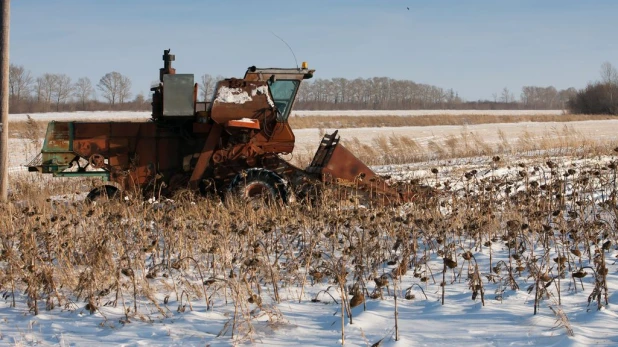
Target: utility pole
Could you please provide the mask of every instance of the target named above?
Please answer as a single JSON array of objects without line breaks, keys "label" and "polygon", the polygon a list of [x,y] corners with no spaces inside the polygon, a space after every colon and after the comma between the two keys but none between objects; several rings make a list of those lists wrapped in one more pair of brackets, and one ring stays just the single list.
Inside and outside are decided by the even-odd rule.
[{"label": "utility pole", "polygon": [[9,106],[9,50],[10,16],[10,0],[0,0],[0,63],[0,202],[6,202],[8,193],[8,140],[9,126],[8,122]]}]

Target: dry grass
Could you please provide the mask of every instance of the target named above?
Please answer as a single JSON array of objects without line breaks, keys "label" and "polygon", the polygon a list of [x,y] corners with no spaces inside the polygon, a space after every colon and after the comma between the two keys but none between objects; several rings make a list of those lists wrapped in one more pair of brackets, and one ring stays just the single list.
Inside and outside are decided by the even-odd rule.
[{"label": "dry grass", "polygon": [[[183,192],[172,202],[150,204],[137,200],[89,205],[79,202],[49,201],[49,195],[69,194],[93,182],[85,180],[62,181],[52,184],[31,179],[13,182],[12,203],[0,205],[0,283],[5,299],[17,306],[16,297],[24,294],[29,300],[23,309],[33,314],[57,308],[100,312],[103,306],[122,307],[123,320],[146,319],[150,316],[166,317],[172,309],[180,314],[200,300],[209,309],[227,307],[232,314],[224,335],[240,338],[252,335],[256,309],[274,323],[282,318],[276,307],[282,300],[321,301],[303,296],[304,287],[327,282],[330,286],[320,292],[341,299],[342,311],[351,317],[350,306],[394,294],[388,288],[389,282],[406,290],[405,299],[414,299],[412,288],[416,285],[425,292],[442,292],[441,302],[449,300],[443,289],[458,280],[468,280],[473,300],[480,300],[493,291],[500,300],[504,291],[527,285],[534,298],[534,313],[545,301],[550,308],[560,303],[561,293],[568,290],[589,290],[589,304],[599,308],[607,304],[608,290],[606,280],[608,268],[616,266],[605,260],[618,240],[616,199],[617,153],[610,151],[608,161],[589,161],[584,164],[562,164],[558,158],[540,157],[535,165],[520,164],[517,174],[505,176],[492,173],[504,164],[497,156],[485,166],[492,174],[481,177],[476,170],[445,178],[438,168],[429,183],[445,191],[438,207],[421,202],[397,208],[339,208],[340,203],[327,193],[318,205],[299,203],[286,207],[248,205],[238,201],[219,202]],[[395,145],[416,148],[404,139],[384,139],[375,143],[384,149]],[[489,263],[480,268],[474,257],[483,251],[490,253]],[[445,152],[457,151],[459,140],[474,145],[473,139],[458,139]],[[461,182],[460,187],[449,187],[451,180]],[[566,315],[560,314],[563,325],[568,326]]]},{"label": "dry grass", "polygon": [[[314,128],[324,128],[328,129],[345,128],[374,127],[432,126],[449,125],[462,125],[529,122],[566,122],[592,120],[601,120],[614,119],[616,117],[600,115],[536,115],[514,116],[470,115],[461,116],[453,115],[409,116],[313,116],[293,116],[289,118],[289,122],[293,129]],[[34,120],[32,122],[16,121],[10,123],[10,138],[25,138],[26,134],[30,132],[33,124],[38,128],[39,138],[43,136],[49,122]],[[136,119],[130,121],[147,121],[143,119]]]},{"label": "dry grass", "polygon": [[321,128],[334,129],[368,127],[387,127],[420,126],[464,125],[506,123],[535,122],[563,122],[616,119],[616,117],[601,115],[576,115],[566,114],[564,115],[536,115],[514,116],[470,115],[461,116],[453,115],[409,116],[302,116],[290,117],[289,122],[293,129],[312,128]]},{"label": "dry grass", "polygon": [[[401,164],[468,157],[513,154],[530,156],[551,154],[552,155],[562,155],[568,153],[574,153],[591,156],[611,152],[612,148],[618,146],[618,141],[610,141],[594,139],[584,135],[574,128],[565,124],[541,134],[534,135],[526,130],[521,131],[517,136],[509,137],[500,129],[497,134],[498,142],[493,141],[489,142],[476,132],[470,132],[465,125],[459,134],[435,139],[420,143],[411,137],[394,135],[386,136],[382,135],[374,138],[371,142],[364,142],[355,137],[342,139],[342,143],[362,161],[368,165],[380,165]],[[293,159],[294,163],[302,167],[306,166],[313,157],[313,149],[297,150]]]}]

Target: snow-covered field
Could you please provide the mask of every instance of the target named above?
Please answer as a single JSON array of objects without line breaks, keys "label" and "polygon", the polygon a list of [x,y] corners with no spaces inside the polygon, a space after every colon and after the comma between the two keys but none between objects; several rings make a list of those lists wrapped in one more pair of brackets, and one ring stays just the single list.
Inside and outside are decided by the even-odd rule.
[{"label": "snow-covered field", "polygon": [[57,112],[22,114],[9,114],[9,121],[27,121],[28,114],[34,121],[116,121],[139,120],[147,120],[151,118],[151,112],[117,111],[80,111],[76,112]]},{"label": "snow-covered field", "polygon": [[[615,260],[618,252],[613,245],[606,253],[608,272],[607,279],[609,304],[600,310],[587,302],[594,286],[594,276],[591,269],[581,283],[572,279],[569,270],[558,288],[555,283],[548,285],[548,297],[540,302],[538,315],[533,315],[534,294],[527,291],[535,280],[525,274],[515,278],[520,290],[515,290],[506,284],[506,275],[493,275],[487,271],[500,260],[509,262],[511,251],[500,241],[489,247],[471,248],[481,270],[485,287],[485,306],[477,296],[473,301],[467,276],[469,264],[459,257],[459,266],[446,274],[445,303],[441,304],[441,287],[430,280],[422,283],[411,269],[397,284],[395,301],[394,288],[384,289],[384,299],[367,299],[366,308],[361,305],[352,309],[353,323],[345,317],[345,341],[348,346],[371,346],[380,341],[382,346],[556,346],[618,345],[618,266]],[[236,343],[272,346],[335,346],[341,343],[341,314],[340,297],[335,285],[323,281],[314,285],[307,284],[303,296],[296,286],[280,288],[281,304],[274,304],[268,300],[263,310],[254,305],[250,306],[255,332],[246,339],[232,340],[230,334],[234,305],[226,305],[220,297],[212,309],[207,309],[203,300],[193,300],[191,309],[178,313],[179,302],[173,297],[167,301],[161,291],[155,297],[164,309],[164,316],[146,300],[139,301],[141,316],[125,321],[122,307],[101,306],[92,316],[80,301],[67,308],[56,308],[51,311],[42,310],[38,316],[29,313],[25,296],[17,296],[17,308],[11,308],[8,295],[0,305],[0,345],[83,346],[121,345],[126,346],[228,346]],[[497,177],[515,182],[514,190],[523,189],[524,181],[519,181],[523,164],[538,183],[550,179],[550,169],[541,174],[531,168],[544,166],[548,157],[528,158],[508,156],[501,159],[497,170],[490,170],[492,159],[484,157],[377,167],[376,172],[407,180],[415,178],[430,184],[437,184],[431,168],[439,169],[439,183],[450,182],[453,191],[464,191],[467,183],[462,174],[476,170],[479,182]],[[357,137],[368,144],[376,136],[403,135],[412,137],[421,143],[467,132],[473,132],[488,142],[499,142],[498,130],[502,131],[515,141],[524,131],[540,137],[559,133],[562,123],[510,123],[489,125],[346,129],[340,131],[342,138]],[[617,141],[618,120],[568,122],[569,127],[596,140]],[[563,172],[574,167],[578,173],[598,169],[615,159],[618,154],[584,158],[566,157],[552,158]],[[37,150],[23,140],[11,139],[11,165],[15,169]],[[295,130],[298,147],[312,152],[320,139],[318,129]],[[427,262],[429,272],[440,282],[443,265],[442,258],[433,253]],[[602,199],[610,192],[606,182],[604,188],[590,187],[590,199]],[[395,341],[395,305],[398,312],[399,341]],[[536,243],[534,251],[540,254],[545,250]],[[380,273],[390,271],[393,266],[384,265]],[[584,265],[594,266],[593,262],[584,259]],[[368,285],[370,292],[375,287],[372,281]],[[264,298],[273,294],[264,289]],[[552,273],[558,278],[555,268]]]},{"label": "snow-covered field", "polygon": [[[483,306],[479,296],[473,299],[468,277],[471,265],[462,258],[463,249],[457,250],[459,266],[446,272],[445,301],[441,304],[441,282],[443,266],[442,257],[431,252],[423,272],[429,278],[424,282],[411,270],[397,282],[397,288],[383,288],[383,299],[367,299],[366,306],[361,305],[352,309],[353,322],[345,318],[345,341],[348,346],[370,346],[380,341],[382,346],[564,346],[618,345],[618,310],[614,309],[618,299],[618,266],[615,260],[618,252],[613,246],[606,254],[608,271],[607,279],[609,305],[597,310],[595,301],[589,304],[595,278],[591,268],[585,269],[588,274],[581,283],[570,276],[581,264],[570,270],[559,280],[555,266],[550,270],[555,279],[547,285],[548,294],[540,301],[538,314],[534,315],[534,291],[529,291],[535,280],[525,272],[515,276],[516,290],[509,284],[506,266],[494,274],[488,272],[492,264],[509,264],[510,250],[499,240],[490,247],[470,247],[482,273],[485,294]],[[264,306],[250,305],[253,333],[243,338],[231,339],[231,328],[234,306],[225,304],[220,293],[213,308],[207,309],[203,299],[194,299],[191,308],[178,313],[179,298],[165,299],[165,290],[155,288],[165,281],[150,280],[165,315],[147,300],[140,300],[138,306],[141,314],[129,320],[125,318],[122,307],[101,306],[97,312],[90,314],[82,302],[75,302],[67,307],[42,312],[37,316],[29,313],[24,294],[17,296],[17,308],[10,307],[10,295],[0,305],[0,344],[23,346],[37,345],[82,346],[120,345],[125,346],[226,346],[240,344],[272,346],[334,346],[341,344],[341,314],[340,297],[335,284],[322,281],[313,285],[307,283],[303,295],[297,286],[280,287],[281,303],[277,305],[269,299],[272,294],[268,287],[263,287]],[[450,182],[452,192],[463,192],[467,185],[462,173],[477,170],[475,181],[497,179],[515,182],[514,192],[526,185],[519,172],[525,166],[531,174],[531,180],[542,182],[551,178],[548,169],[532,170],[537,165],[542,167],[546,158],[522,158],[510,156],[502,158],[495,170],[490,170],[492,158],[471,158],[432,163],[375,167],[377,172],[403,179],[418,178],[427,183],[436,184],[431,168],[439,168],[439,182]],[[617,157],[611,155],[591,158],[552,157],[562,171],[574,167],[579,172],[605,165]],[[592,199],[601,198],[611,187],[591,187]],[[395,341],[395,308],[397,306],[399,341]],[[544,254],[541,244],[530,244],[536,254]],[[393,267],[385,264],[378,273],[389,273]],[[369,293],[376,288],[372,281],[367,281]],[[583,265],[594,266],[592,261],[583,258]],[[404,208],[392,214],[406,213]]]},{"label": "snow-covered field", "polygon": [[[419,116],[442,115],[464,116],[467,115],[521,116],[532,115],[559,115],[565,112],[562,110],[390,110],[386,111],[364,110],[356,110],[352,111],[343,110],[339,111],[292,111],[291,116],[379,116],[387,115],[392,116]],[[150,119],[151,115],[151,111],[143,112],[121,111],[81,111],[77,112],[61,112],[35,113],[29,114],[34,120],[49,121],[53,120],[60,121],[80,120],[81,121],[103,121],[107,120],[112,121]],[[8,117],[10,121],[26,121],[28,114],[12,114]]]}]

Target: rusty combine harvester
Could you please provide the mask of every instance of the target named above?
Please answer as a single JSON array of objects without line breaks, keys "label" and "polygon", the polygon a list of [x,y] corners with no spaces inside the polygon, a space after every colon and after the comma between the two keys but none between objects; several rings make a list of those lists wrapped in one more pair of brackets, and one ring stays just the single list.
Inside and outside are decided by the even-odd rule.
[{"label": "rusty combine harvester", "polygon": [[337,132],[325,135],[309,167],[303,170],[282,159],[279,155],[293,153],[295,137],[288,121],[301,81],[312,78],[314,72],[304,62],[301,68],[248,68],[243,79],[226,79],[218,82],[211,102],[197,102],[198,87],[193,74],[178,74],[172,66],[175,56],[164,50],[164,67],[160,69],[160,84],[152,89],[152,119],[148,122],[49,122],[41,154],[28,165],[30,171],[52,174],[59,177],[100,177],[106,184],[89,192],[88,198],[93,200],[105,195],[111,196],[123,192],[139,191],[145,194],[154,193],[171,194],[179,189],[188,188],[204,192],[237,193],[246,198],[268,195],[287,203],[292,197],[305,198],[323,189],[313,189],[316,185],[338,187],[349,194],[362,195],[375,202],[386,203],[409,201],[413,194],[399,191],[389,185],[339,143]]}]

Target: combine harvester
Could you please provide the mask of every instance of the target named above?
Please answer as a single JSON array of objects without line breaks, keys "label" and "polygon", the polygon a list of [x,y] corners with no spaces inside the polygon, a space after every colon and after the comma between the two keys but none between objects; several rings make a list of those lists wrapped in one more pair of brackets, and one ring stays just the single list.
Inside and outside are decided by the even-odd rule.
[{"label": "combine harvester", "polygon": [[298,168],[281,158],[280,154],[293,153],[295,137],[288,121],[301,81],[312,78],[314,70],[309,70],[305,61],[300,69],[266,68],[249,67],[243,79],[226,79],[218,82],[212,102],[197,102],[198,87],[193,74],[177,74],[172,64],[176,57],[165,50],[163,55],[164,67],[160,69],[160,84],[152,89],[152,121],[145,122],[49,122],[41,154],[28,164],[29,171],[52,174],[58,177],[100,177],[106,183],[88,193],[88,199],[94,200],[103,196],[115,196],[122,192],[140,192],[147,196],[170,195],[180,189],[198,190],[202,192],[234,193],[248,199],[264,196],[274,198],[286,203],[292,199],[312,198],[325,187],[332,187],[343,193],[342,198],[361,197],[370,203],[389,204],[411,201],[414,195],[410,190],[411,186],[392,187],[340,144],[337,132],[325,135],[310,165],[305,170]]}]

